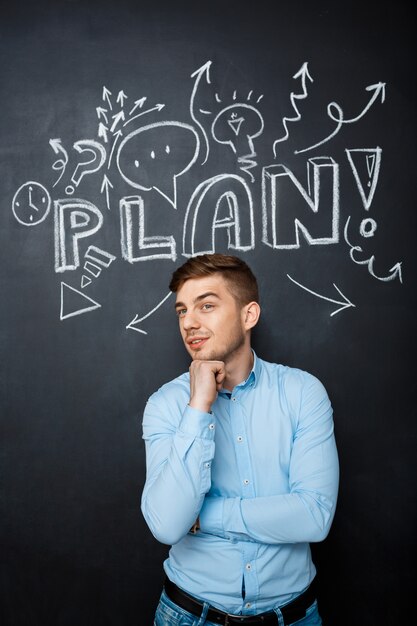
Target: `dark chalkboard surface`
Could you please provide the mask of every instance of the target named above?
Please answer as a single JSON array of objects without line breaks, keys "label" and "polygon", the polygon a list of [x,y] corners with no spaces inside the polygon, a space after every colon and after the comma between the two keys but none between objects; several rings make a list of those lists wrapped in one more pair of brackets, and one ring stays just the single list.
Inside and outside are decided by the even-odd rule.
[{"label": "dark chalkboard surface", "polygon": [[166,547],[156,543],[144,523],[139,506],[146,471],[140,421],[146,398],[160,385],[188,368],[188,360],[179,338],[168,285],[172,271],[194,253],[229,250],[247,260],[260,279],[263,319],[254,334],[254,347],[262,358],[306,369],[322,379],[332,400],[341,466],[340,500],[328,540],[312,547],[319,572],[319,599],[325,624],[336,626],[398,624],[411,614],[415,587],[416,521],[416,431],[414,362],[415,348],[416,215],[415,206],[416,133],[415,26],[407,3],[275,2],[238,3],[92,2],[60,1],[2,3],[0,29],[2,111],[0,119],[1,237],[1,590],[3,623],[8,626],[149,625],[160,592]]}]

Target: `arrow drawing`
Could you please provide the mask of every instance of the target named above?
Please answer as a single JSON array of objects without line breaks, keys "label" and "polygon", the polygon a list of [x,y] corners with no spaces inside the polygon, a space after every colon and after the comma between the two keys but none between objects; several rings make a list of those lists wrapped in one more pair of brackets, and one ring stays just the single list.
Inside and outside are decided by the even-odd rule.
[{"label": "arrow drawing", "polygon": [[[362,118],[367,112],[379,96],[381,95],[381,103],[384,103],[385,99],[385,83],[379,82],[379,83],[366,87],[366,90],[374,92],[368,103],[359,115],[353,118],[345,120],[342,108],[335,102],[330,102],[327,108],[327,113],[331,120],[337,123],[337,127],[332,133],[322,140],[315,144],[301,150],[297,150],[293,153],[298,154],[314,149],[327,142],[337,134],[341,128],[343,124],[347,124],[356,122]],[[336,109],[338,116],[333,115],[332,108]]]},{"label": "arrow drawing", "polygon": [[126,329],[131,329],[138,332],[146,335],[148,332],[135,326],[144,320],[152,315],[159,307],[163,305],[166,300],[172,295],[172,292],[169,292],[150,312],[140,318],[136,314],[134,319],[126,326]]},{"label": "arrow drawing", "polygon": [[57,156],[60,152],[64,157],[55,161],[52,165],[52,169],[56,171],[62,170],[60,175],[53,185],[54,188],[61,179],[64,174],[68,160],[68,153],[62,145],[60,138],[50,139],[49,143],[52,148]]},{"label": "arrow drawing", "polygon": [[130,116],[138,107],[142,108],[147,98],[146,96],[139,99],[134,102],[134,105],[130,111],[129,114]]},{"label": "arrow drawing", "polygon": [[100,191],[102,194],[104,190],[105,191],[106,197],[106,202],[108,210],[110,210],[109,197],[109,187],[113,188],[113,186],[111,182],[108,177],[104,174],[102,183]]},{"label": "arrow drawing", "polygon": [[287,276],[290,280],[301,288],[310,293],[320,298],[341,306],[337,310],[332,312],[329,316],[332,316],[345,309],[351,307],[356,307],[341,291],[333,282],[333,285],[342,297],[343,301],[341,301],[326,297],[313,291],[302,285],[296,281],[287,273]]},{"label": "arrow drawing", "polygon": [[112,159],[116,144],[118,140],[123,134],[121,130],[119,130],[115,133],[114,134],[114,139],[109,157],[108,165],[108,169],[110,169],[110,167]]},{"label": "arrow drawing", "polygon": [[98,132],[98,136],[102,138],[106,144],[108,142],[108,138],[107,133],[108,133],[108,129],[101,121],[99,124]]},{"label": "arrow drawing", "polygon": [[306,85],[306,81],[307,77],[311,82],[314,82],[310,75],[308,71],[308,65],[306,61],[297,73],[292,77],[295,79],[301,77],[302,90],[303,90],[301,94],[296,94],[292,91],[290,95],[290,100],[294,110],[296,114],[294,117],[283,117],[282,123],[285,129],[285,135],[282,137],[274,141],[273,146],[274,157],[277,158],[276,148],[276,144],[280,142],[284,141],[289,137],[289,133],[288,129],[287,122],[295,122],[301,120],[301,115],[296,105],[295,100],[299,100],[307,98],[308,94]]},{"label": "arrow drawing", "polygon": [[113,120],[114,120],[112,125],[110,129],[110,132],[114,133],[115,128],[119,122],[119,121],[123,121],[125,119],[125,115],[123,110],[118,113],[112,116]]},{"label": "arrow drawing", "polygon": [[108,116],[105,114],[107,113],[107,109],[105,109],[102,107],[96,107],[97,116],[100,121],[101,116],[102,117],[103,117],[106,123],[107,125],[108,123]]},{"label": "arrow drawing", "polygon": [[124,101],[127,99],[127,95],[125,94],[123,90],[122,90],[120,91],[119,92],[116,101],[116,102],[120,104],[120,105],[122,109],[124,105]]},{"label": "arrow drawing", "polygon": [[155,106],[151,108],[146,110],[127,120],[123,125],[124,126],[125,126],[134,120],[141,116],[156,110],[161,111],[165,106],[165,104],[156,104]]},{"label": "arrow drawing", "polygon": [[104,86],[103,86],[102,99],[107,102],[110,109],[111,111],[113,108],[111,103],[110,96],[113,94]]},{"label": "arrow drawing", "polygon": [[190,100],[190,114],[193,121],[197,124],[201,131],[203,135],[206,145],[206,155],[202,165],[206,164],[209,154],[209,143],[207,135],[203,127],[197,118],[194,111],[194,102],[197,91],[204,74],[208,84],[211,84],[209,73],[210,68],[212,61],[210,60],[198,69],[191,75],[191,79],[195,77],[195,80]]}]

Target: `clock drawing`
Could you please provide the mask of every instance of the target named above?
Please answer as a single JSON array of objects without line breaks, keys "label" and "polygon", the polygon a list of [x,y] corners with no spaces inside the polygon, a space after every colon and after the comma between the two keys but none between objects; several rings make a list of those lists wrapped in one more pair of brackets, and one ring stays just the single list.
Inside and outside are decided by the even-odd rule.
[{"label": "clock drawing", "polygon": [[12,209],[15,216],[19,223],[30,226],[38,224],[46,218],[50,210],[51,202],[50,196],[46,188],[38,182],[30,181],[21,186],[15,193],[12,203]]}]

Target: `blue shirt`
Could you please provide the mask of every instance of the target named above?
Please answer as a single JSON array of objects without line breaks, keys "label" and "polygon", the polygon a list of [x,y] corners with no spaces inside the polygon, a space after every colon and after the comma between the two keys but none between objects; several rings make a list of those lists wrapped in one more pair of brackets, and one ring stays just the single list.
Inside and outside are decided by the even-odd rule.
[{"label": "blue shirt", "polygon": [[[172,546],[164,566],[166,574],[178,587],[226,612],[247,615],[263,612],[290,600],[304,590],[315,576],[309,543],[323,540],[328,533],[335,511],[338,486],[338,460],[333,429],[332,408],[326,391],[317,378],[301,370],[263,361],[254,355],[254,364],[249,377],[230,392],[220,391],[210,414],[189,407],[189,373],[185,374],[164,385],[150,397],[144,411],[143,434],[146,447],[147,475],[142,497],[142,512],[155,538]],[[201,529],[194,534],[189,532],[198,515]]]}]

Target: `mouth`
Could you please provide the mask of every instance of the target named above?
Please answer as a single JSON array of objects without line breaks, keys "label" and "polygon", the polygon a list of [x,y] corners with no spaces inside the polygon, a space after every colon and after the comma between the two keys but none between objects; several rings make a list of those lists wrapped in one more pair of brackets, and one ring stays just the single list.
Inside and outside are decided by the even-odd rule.
[{"label": "mouth", "polygon": [[187,344],[191,350],[197,350],[201,348],[206,342],[209,338],[207,337],[192,337],[188,339],[187,340]]}]

